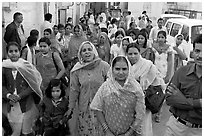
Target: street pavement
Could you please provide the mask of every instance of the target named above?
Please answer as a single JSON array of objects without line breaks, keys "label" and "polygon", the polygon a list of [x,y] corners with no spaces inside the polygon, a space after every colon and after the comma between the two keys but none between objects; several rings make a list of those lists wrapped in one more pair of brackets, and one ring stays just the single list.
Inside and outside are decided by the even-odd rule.
[{"label": "street pavement", "polygon": [[166,129],[166,123],[168,120],[171,114],[169,111],[169,106],[166,105],[166,103],[164,103],[162,109],[161,117],[160,122],[161,123],[156,123],[154,120],[152,126],[153,124],[153,135],[156,136],[164,136]]}]

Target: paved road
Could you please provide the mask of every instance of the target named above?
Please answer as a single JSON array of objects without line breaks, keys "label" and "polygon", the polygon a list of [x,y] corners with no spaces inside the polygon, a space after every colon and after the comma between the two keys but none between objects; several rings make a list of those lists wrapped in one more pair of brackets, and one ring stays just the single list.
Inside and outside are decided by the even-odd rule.
[{"label": "paved road", "polygon": [[168,120],[170,116],[169,108],[170,107],[166,105],[166,104],[165,102],[162,108],[162,111],[160,123],[157,123],[153,121],[153,135],[156,136],[164,136],[166,128],[166,123]]}]

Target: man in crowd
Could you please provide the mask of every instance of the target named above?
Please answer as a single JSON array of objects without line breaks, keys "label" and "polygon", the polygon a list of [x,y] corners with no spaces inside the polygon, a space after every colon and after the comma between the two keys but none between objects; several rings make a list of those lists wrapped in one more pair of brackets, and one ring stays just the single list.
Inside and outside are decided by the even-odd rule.
[{"label": "man in crowd", "polygon": [[167,123],[166,135],[171,136],[202,136],[202,35],[199,35],[195,40],[193,44],[193,55],[194,60],[193,64],[192,62],[182,67],[176,71],[168,87],[167,86],[166,95],[167,95],[166,102],[170,107],[170,111],[172,114],[169,119]]},{"label": "man in crowd", "polygon": [[155,41],[156,41],[158,32],[162,30],[165,31],[166,31],[167,34],[167,30],[165,26],[163,26],[164,22],[163,18],[159,18],[157,21],[158,26],[153,27],[150,32],[149,37],[149,38],[152,42]]},{"label": "man in crowd", "polygon": [[43,37],[44,31],[45,29],[50,28],[52,31],[53,25],[51,22],[52,22],[52,14],[48,13],[47,12],[44,16],[44,20],[46,20],[42,23],[40,31],[41,33],[41,37]]},{"label": "man in crowd", "polygon": [[9,24],[6,28],[6,31],[4,35],[4,39],[7,44],[10,42],[17,42],[21,47],[21,49],[24,45],[25,47],[26,38],[24,32],[23,25],[21,24],[23,21],[23,14],[19,12],[16,12],[13,16],[13,22]]}]

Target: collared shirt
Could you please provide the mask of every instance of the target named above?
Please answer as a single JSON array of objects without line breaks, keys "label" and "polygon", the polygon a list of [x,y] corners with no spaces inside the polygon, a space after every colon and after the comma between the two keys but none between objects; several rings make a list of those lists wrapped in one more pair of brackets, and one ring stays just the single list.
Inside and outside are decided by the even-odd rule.
[{"label": "collared shirt", "polygon": [[157,37],[158,32],[162,30],[162,31],[166,31],[167,34],[167,30],[165,26],[162,26],[161,30],[158,26],[156,26],[152,28],[149,35],[149,39],[152,41],[154,41],[158,38]]},{"label": "collared shirt", "polygon": [[195,67],[196,67],[195,63],[191,63],[186,66],[184,66],[177,70],[174,75],[170,83],[173,83],[181,92],[178,93],[174,95],[168,96],[167,95],[166,101],[167,105],[171,105],[170,112],[183,119],[192,123],[198,124],[202,124],[202,106],[200,102],[200,99],[202,99],[202,76],[199,78],[196,74],[196,72]]}]

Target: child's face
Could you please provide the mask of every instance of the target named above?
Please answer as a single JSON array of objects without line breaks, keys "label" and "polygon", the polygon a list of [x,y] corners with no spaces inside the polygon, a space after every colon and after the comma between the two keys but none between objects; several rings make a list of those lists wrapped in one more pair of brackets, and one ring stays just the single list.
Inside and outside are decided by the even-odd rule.
[{"label": "child's face", "polygon": [[157,38],[158,42],[161,43],[165,43],[166,39],[164,35],[163,34],[159,34]]},{"label": "child's face", "polygon": [[49,32],[45,31],[44,33],[44,37],[51,39],[49,38],[51,38],[51,34]]},{"label": "child's face", "polygon": [[63,34],[64,36],[65,32],[65,28],[59,28],[59,33]]},{"label": "child's face", "polygon": [[131,33],[130,34],[130,38],[131,36],[134,41],[136,38],[135,34]]},{"label": "child's face", "polygon": [[46,42],[40,42],[39,47],[40,52],[42,52],[44,54],[48,53],[48,52],[50,48]]},{"label": "child's face", "polygon": [[59,99],[61,94],[61,91],[60,86],[55,86],[57,87],[53,87],[52,90],[52,98],[55,99]]},{"label": "child's face", "polygon": [[183,39],[183,37],[182,36],[178,36],[176,39],[176,44],[180,45],[182,43]]},{"label": "child's face", "polygon": [[18,61],[18,60],[20,57],[20,52],[17,46],[15,45],[11,45],[10,47],[9,45],[8,54],[9,60],[10,58],[12,62],[14,62]]},{"label": "child's face", "polygon": [[117,44],[120,44],[123,38],[123,37],[120,33],[115,39]]}]

